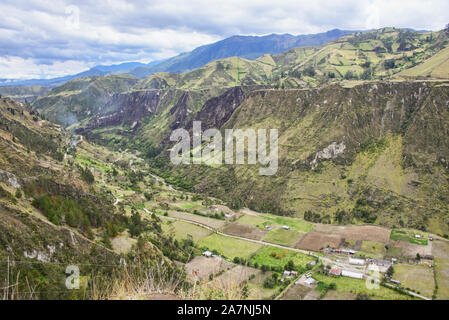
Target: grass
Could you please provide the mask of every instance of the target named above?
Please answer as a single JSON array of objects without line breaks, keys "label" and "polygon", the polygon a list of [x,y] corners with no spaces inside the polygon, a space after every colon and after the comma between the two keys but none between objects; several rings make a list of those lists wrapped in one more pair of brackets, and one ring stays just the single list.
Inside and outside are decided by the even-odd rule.
[{"label": "grass", "polygon": [[262,245],[247,241],[236,239],[215,234],[209,236],[200,240],[197,244],[201,247],[207,248],[209,250],[215,250],[225,257],[232,259],[235,257],[249,258],[249,256],[257,251],[262,248]]},{"label": "grass", "polygon": [[286,225],[290,227],[290,228],[301,232],[306,232],[304,233],[311,231],[313,228],[313,224],[301,219],[296,218],[284,217],[277,216],[266,214],[268,215],[263,215],[266,219],[274,224],[282,225]]},{"label": "grass", "polygon": [[415,232],[412,230],[403,230],[393,229],[390,235],[390,239],[395,240],[397,240],[409,242],[414,244],[423,245],[428,245],[428,239],[424,238],[419,238],[421,239],[415,238],[416,233],[422,236],[423,236],[423,234],[419,232]]},{"label": "grass", "polygon": [[361,252],[366,254],[366,255],[370,257],[382,259],[385,255],[386,251],[384,243],[369,241],[363,241],[362,244],[361,248]]},{"label": "grass", "polygon": [[395,291],[391,289],[380,286],[379,289],[375,289],[369,290],[366,285],[366,280],[353,279],[346,277],[342,277],[336,278],[321,274],[315,273],[313,276],[316,280],[324,282],[327,284],[334,283],[336,284],[336,291],[344,294],[351,293],[356,294],[361,293],[365,293],[369,295],[371,299],[376,300],[408,300],[413,298]]},{"label": "grass", "polygon": [[176,203],[176,207],[177,206],[185,210],[187,210],[199,205],[201,205],[200,203],[188,202],[184,203]]},{"label": "grass", "polygon": [[264,225],[268,223],[268,220],[262,217],[249,215],[244,215],[239,219],[238,218],[237,222],[244,224],[250,225],[256,227],[263,229],[264,229]]},{"label": "grass", "polygon": [[266,246],[259,251],[251,257],[250,262],[254,264],[254,263],[258,263],[259,266],[264,265],[272,267],[283,267],[291,260],[294,262],[295,266],[300,266],[305,267],[308,262],[314,260],[314,258],[301,253],[279,248],[277,248]]},{"label": "grass", "polygon": [[197,242],[211,234],[211,231],[189,223],[181,221],[168,221],[162,224],[163,231],[169,233],[173,232],[175,238],[179,240],[182,239],[187,239],[192,237],[193,241]]},{"label": "grass", "polygon": [[395,265],[394,269],[395,271],[393,277],[395,280],[399,280],[403,288],[409,288],[422,295],[430,298],[433,294],[434,288],[434,279],[433,270],[427,266],[421,265],[406,265],[403,264],[399,265]]},{"label": "grass", "polygon": [[261,216],[244,215],[237,221],[243,224],[247,224],[253,226],[263,229],[265,229],[265,225],[269,225],[273,227],[281,227],[285,225],[289,226],[293,230],[295,230],[304,233],[311,231],[313,228],[313,224],[306,221],[298,218],[284,217],[277,216],[269,214],[265,214]]},{"label": "grass", "polygon": [[265,241],[273,243],[278,244],[289,246],[296,244],[304,233],[302,233],[292,229],[290,230],[285,230],[281,228],[278,229],[274,230],[273,230],[267,233],[263,239]]}]

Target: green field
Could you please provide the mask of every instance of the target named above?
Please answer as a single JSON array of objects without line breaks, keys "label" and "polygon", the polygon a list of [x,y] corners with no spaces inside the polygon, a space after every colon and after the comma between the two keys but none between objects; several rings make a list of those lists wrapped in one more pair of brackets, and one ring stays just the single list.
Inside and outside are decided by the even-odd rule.
[{"label": "green field", "polygon": [[434,290],[434,277],[433,270],[427,266],[423,265],[395,265],[394,268],[395,272],[394,273],[393,278],[400,281],[402,287],[411,289],[420,294],[429,298],[431,298],[433,294]]},{"label": "green field", "polygon": [[[416,232],[412,230],[405,230],[393,229],[390,235],[390,239],[395,240],[397,240],[409,242],[414,244],[423,245],[428,245],[428,241],[427,236],[422,233],[423,232]],[[424,238],[418,238],[420,239],[415,238],[416,233],[422,236]]]},{"label": "green field", "polygon": [[379,289],[375,289],[369,290],[366,285],[366,280],[362,280],[345,277],[340,277],[336,278],[321,274],[315,273],[313,276],[316,280],[324,282],[328,284],[335,283],[337,292],[358,294],[359,293],[365,293],[369,295],[371,299],[376,300],[408,300],[412,299],[410,296],[399,293],[391,289],[380,286]]},{"label": "green field", "polygon": [[363,241],[362,244],[360,252],[364,254],[369,257],[381,259],[385,256],[386,252],[385,245],[384,243],[369,241]]},{"label": "green field", "polygon": [[250,255],[254,253],[258,250],[262,248],[262,245],[247,241],[236,239],[215,234],[213,234],[203,239],[198,242],[199,246],[209,250],[215,250],[225,257],[232,259],[235,257],[249,258]]},{"label": "green field", "polygon": [[239,223],[246,224],[260,228],[264,229],[266,225],[270,225],[274,228],[277,227],[281,227],[285,225],[290,227],[293,231],[294,230],[305,233],[310,232],[313,228],[313,224],[306,221],[298,218],[282,217],[269,214],[264,214],[260,216],[244,215],[239,219],[237,220]]},{"label": "green field", "polygon": [[169,234],[173,233],[174,237],[179,240],[182,239],[187,239],[192,237],[193,241],[197,242],[211,234],[211,231],[189,223],[181,221],[175,221],[169,220],[162,224],[163,231]]},{"label": "green field", "polygon": [[295,245],[305,233],[299,232],[293,229],[289,230],[285,230],[281,228],[268,232],[264,237],[263,240],[267,242],[278,244],[282,245],[291,246]]},{"label": "green field", "polygon": [[258,263],[259,267],[262,265],[273,267],[283,267],[291,260],[294,262],[295,266],[300,266],[305,267],[308,262],[314,260],[314,258],[298,252],[294,252],[289,250],[267,246],[262,249],[258,251],[255,255],[251,257],[250,262],[254,264],[254,263]]}]

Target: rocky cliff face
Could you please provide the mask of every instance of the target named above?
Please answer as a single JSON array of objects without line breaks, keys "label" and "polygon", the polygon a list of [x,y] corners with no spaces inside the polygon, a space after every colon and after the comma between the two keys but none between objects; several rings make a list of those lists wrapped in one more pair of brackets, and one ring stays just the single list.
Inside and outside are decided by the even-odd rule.
[{"label": "rocky cliff face", "polygon": [[162,170],[169,170],[175,175],[192,182],[196,191],[218,196],[237,206],[246,205],[258,210],[301,215],[308,210],[319,213],[326,222],[334,222],[335,213],[340,210],[346,211],[351,221],[377,222],[391,226],[427,227],[439,224],[443,230],[447,230],[449,219],[447,204],[449,200],[447,161],[449,154],[449,143],[446,138],[449,132],[449,88],[446,84],[427,82],[372,82],[349,88],[334,85],[312,90],[258,90],[248,93],[226,122],[227,115],[243,96],[238,88],[206,102],[201,110],[192,117],[222,129],[266,128],[279,130],[279,169],[276,175],[271,177],[258,176],[258,166],[225,166],[213,167],[201,166],[171,167],[168,160]]}]

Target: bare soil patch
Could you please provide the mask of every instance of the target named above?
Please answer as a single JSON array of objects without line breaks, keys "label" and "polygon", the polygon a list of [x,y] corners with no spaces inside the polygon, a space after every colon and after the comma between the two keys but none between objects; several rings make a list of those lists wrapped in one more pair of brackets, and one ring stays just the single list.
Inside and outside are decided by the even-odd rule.
[{"label": "bare soil patch", "polygon": [[335,234],[328,234],[320,232],[313,230],[305,235],[296,245],[295,247],[301,249],[316,251],[319,251],[327,247],[338,248],[340,247],[344,239],[340,236]]},{"label": "bare soil patch", "polygon": [[232,263],[227,261],[220,257],[209,257],[201,256],[195,258],[184,266],[188,277],[191,281],[203,281],[209,279],[210,274],[214,275],[233,267],[235,265]]},{"label": "bare soil patch", "polygon": [[382,227],[370,225],[354,226],[336,226],[330,225],[318,224],[314,227],[316,231],[328,234],[333,234],[338,235],[347,240],[352,240],[371,241],[387,243],[390,237],[391,230]]},{"label": "bare soil patch", "polygon": [[209,284],[210,285],[216,288],[230,288],[234,287],[238,285],[244,281],[249,280],[250,275],[258,275],[262,273],[260,270],[240,265],[237,266],[227,271],[221,275],[213,279]]},{"label": "bare soil patch", "polygon": [[315,289],[312,289],[314,288],[304,286],[300,284],[296,285],[291,286],[289,289],[284,295],[281,299],[282,300],[304,300],[304,299],[308,294],[310,292]]},{"label": "bare soil patch", "polygon": [[262,240],[266,233],[266,231],[259,229],[259,228],[248,225],[236,222],[226,226],[223,230],[223,233],[247,238],[257,240]]},{"label": "bare soil patch", "polygon": [[389,246],[390,248],[388,251],[387,255],[401,258],[402,257],[415,259],[418,253],[422,256],[427,255],[432,255],[432,243],[430,240],[427,246],[415,244],[409,242],[397,240],[390,240]]},{"label": "bare soil patch", "polygon": [[332,290],[329,290],[326,294],[322,300],[354,300],[356,299],[356,295],[352,293],[348,292],[344,292]]}]

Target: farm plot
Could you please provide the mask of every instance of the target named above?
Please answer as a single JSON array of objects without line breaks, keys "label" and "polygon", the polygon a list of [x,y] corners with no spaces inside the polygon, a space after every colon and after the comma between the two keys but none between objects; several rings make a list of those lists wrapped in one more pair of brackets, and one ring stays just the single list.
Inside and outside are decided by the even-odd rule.
[{"label": "farm plot", "polygon": [[238,239],[236,239],[216,234],[213,234],[203,239],[198,242],[199,246],[209,250],[214,250],[218,252],[222,255],[232,260],[235,257],[243,258],[247,258],[261,248],[262,248],[262,245],[255,243]]},{"label": "farm plot", "polygon": [[363,225],[359,226],[355,225],[351,226],[336,226],[320,224],[317,224],[314,230],[324,233],[337,235],[346,240],[357,240],[379,242],[383,243],[387,243],[390,237],[390,230],[382,227],[370,225]]},{"label": "farm plot", "polygon": [[235,266],[234,264],[227,261],[220,257],[207,257],[201,256],[195,258],[184,266],[188,277],[192,281],[196,282],[197,280],[201,281],[208,280],[211,274],[214,275],[227,270]]},{"label": "farm plot", "polygon": [[298,284],[299,285],[294,285],[290,287],[286,293],[282,296],[281,300],[304,300],[305,297],[314,289],[310,287],[308,287]]},{"label": "farm plot", "polygon": [[361,253],[362,253],[369,257],[379,259],[383,259],[386,253],[386,249],[384,243],[369,241],[363,241],[360,249]]},{"label": "farm plot", "polygon": [[408,242],[415,244],[427,246],[428,244],[428,240],[427,235],[425,235],[421,232],[416,232],[408,230],[405,230],[393,229],[390,235],[390,239],[394,240],[398,240]]},{"label": "farm plot", "polygon": [[219,276],[215,278],[208,284],[216,288],[232,288],[237,286],[244,281],[249,280],[250,276],[255,276],[262,273],[257,269],[244,266],[238,265],[230,269]]},{"label": "farm plot", "polygon": [[295,244],[303,237],[305,233],[303,232],[299,232],[293,229],[287,230],[281,229],[283,228],[279,228],[275,230],[273,230],[268,232],[263,239],[264,241],[277,244],[289,246],[293,246]]},{"label": "farm plot", "polygon": [[186,239],[192,237],[193,241],[196,242],[210,235],[212,231],[190,223],[182,221],[175,221],[167,219],[165,223],[162,224],[163,231],[169,234],[174,236],[177,240]]},{"label": "farm plot", "polygon": [[435,258],[436,279],[438,286],[437,295],[437,299],[449,299],[449,242],[441,240],[435,240],[433,244],[433,254]]},{"label": "farm plot", "polygon": [[366,285],[366,280],[362,280],[343,277],[336,278],[327,276],[327,275],[315,273],[313,276],[316,280],[323,282],[327,284],[334,283],[336,284],[336,297],[340,293],[344,296],[351,294],[357,295],[359,293],[366,293],[371,299],[376,300],[407,300],[412,299],[410,296],[402,294],[391,289],[381,286],[377,289],[369,290]]},{"label": "farm plot", "polygon": [[173,211],[168,212],[169,217],[191,221],[203,224],[216,229],[223,227],[226,223],[224,220],[215,219],[201,216],[189,213],[183,212]]},{"label": "farm plot", "polygon": [[264,283],[265,279],[272,276],[272,272],[267,272],[263,273],[261,272],[257,274],[252,279],[248,281],[249,294],[248,299],[253,300],[260,300],[273,298],[278,292],[278,288],[265,288]]},{"label": "farm plot", "polygon": [[308,233],[297,243],[295,247],[300,249],[316,251],[319,251],[329,246],[333,248],[339,248],[344,240],[341,236],[334,234],[329,234],[318,232],[314,230]]},{"label": "farm plot", "polygon": [[222,231],[224,233],[251,239],[260,240],[265,236],[266,233],[267,232],[256,227],[236,222],[226,226]]},{"label": "farm plot", "polygon": [[309,262],[315,259],[313,257],[302,254],[302,253],[290,251],[285,249],[270,247],[267,246],[260,250],[255,254],[251,257],[250,262],[253,265],[257,264],[259,266],[265,265],[274,268],[282,268],[291,260],[297,266],[305,267],[308,262]]},{"label": "farm plot", "polygon": [[311,231],[313,228],[313,224],[301,219],[295,218],[277,216],[269,214],[252,215],[246,214],[240,218],[237,222],[250,225],[257,227],[264,230],[266,226],[270,226],[274,229],[278,229],[283,226],[287,226],[291,229],[299,232],[304,233]]},{"label": "farm plot", "polygon": [[411,265],[399,264],[394,266],[394,279],[400,281],[402,286],[406,288],[409,288],[422,295],[426,297],[432,297],[434,289],[434,280],[433,269],[427,266],[423,265]]},{"label": "farm plot", "polygon": [[388,246],[387,255],[388,257],[403,258],[409,258],[414,259],[418,254],[422,256],[427,255],[432,255],[432,242],[429,242],[427,246],[421,245],[416,244],[400,240],[390,240]]}]

